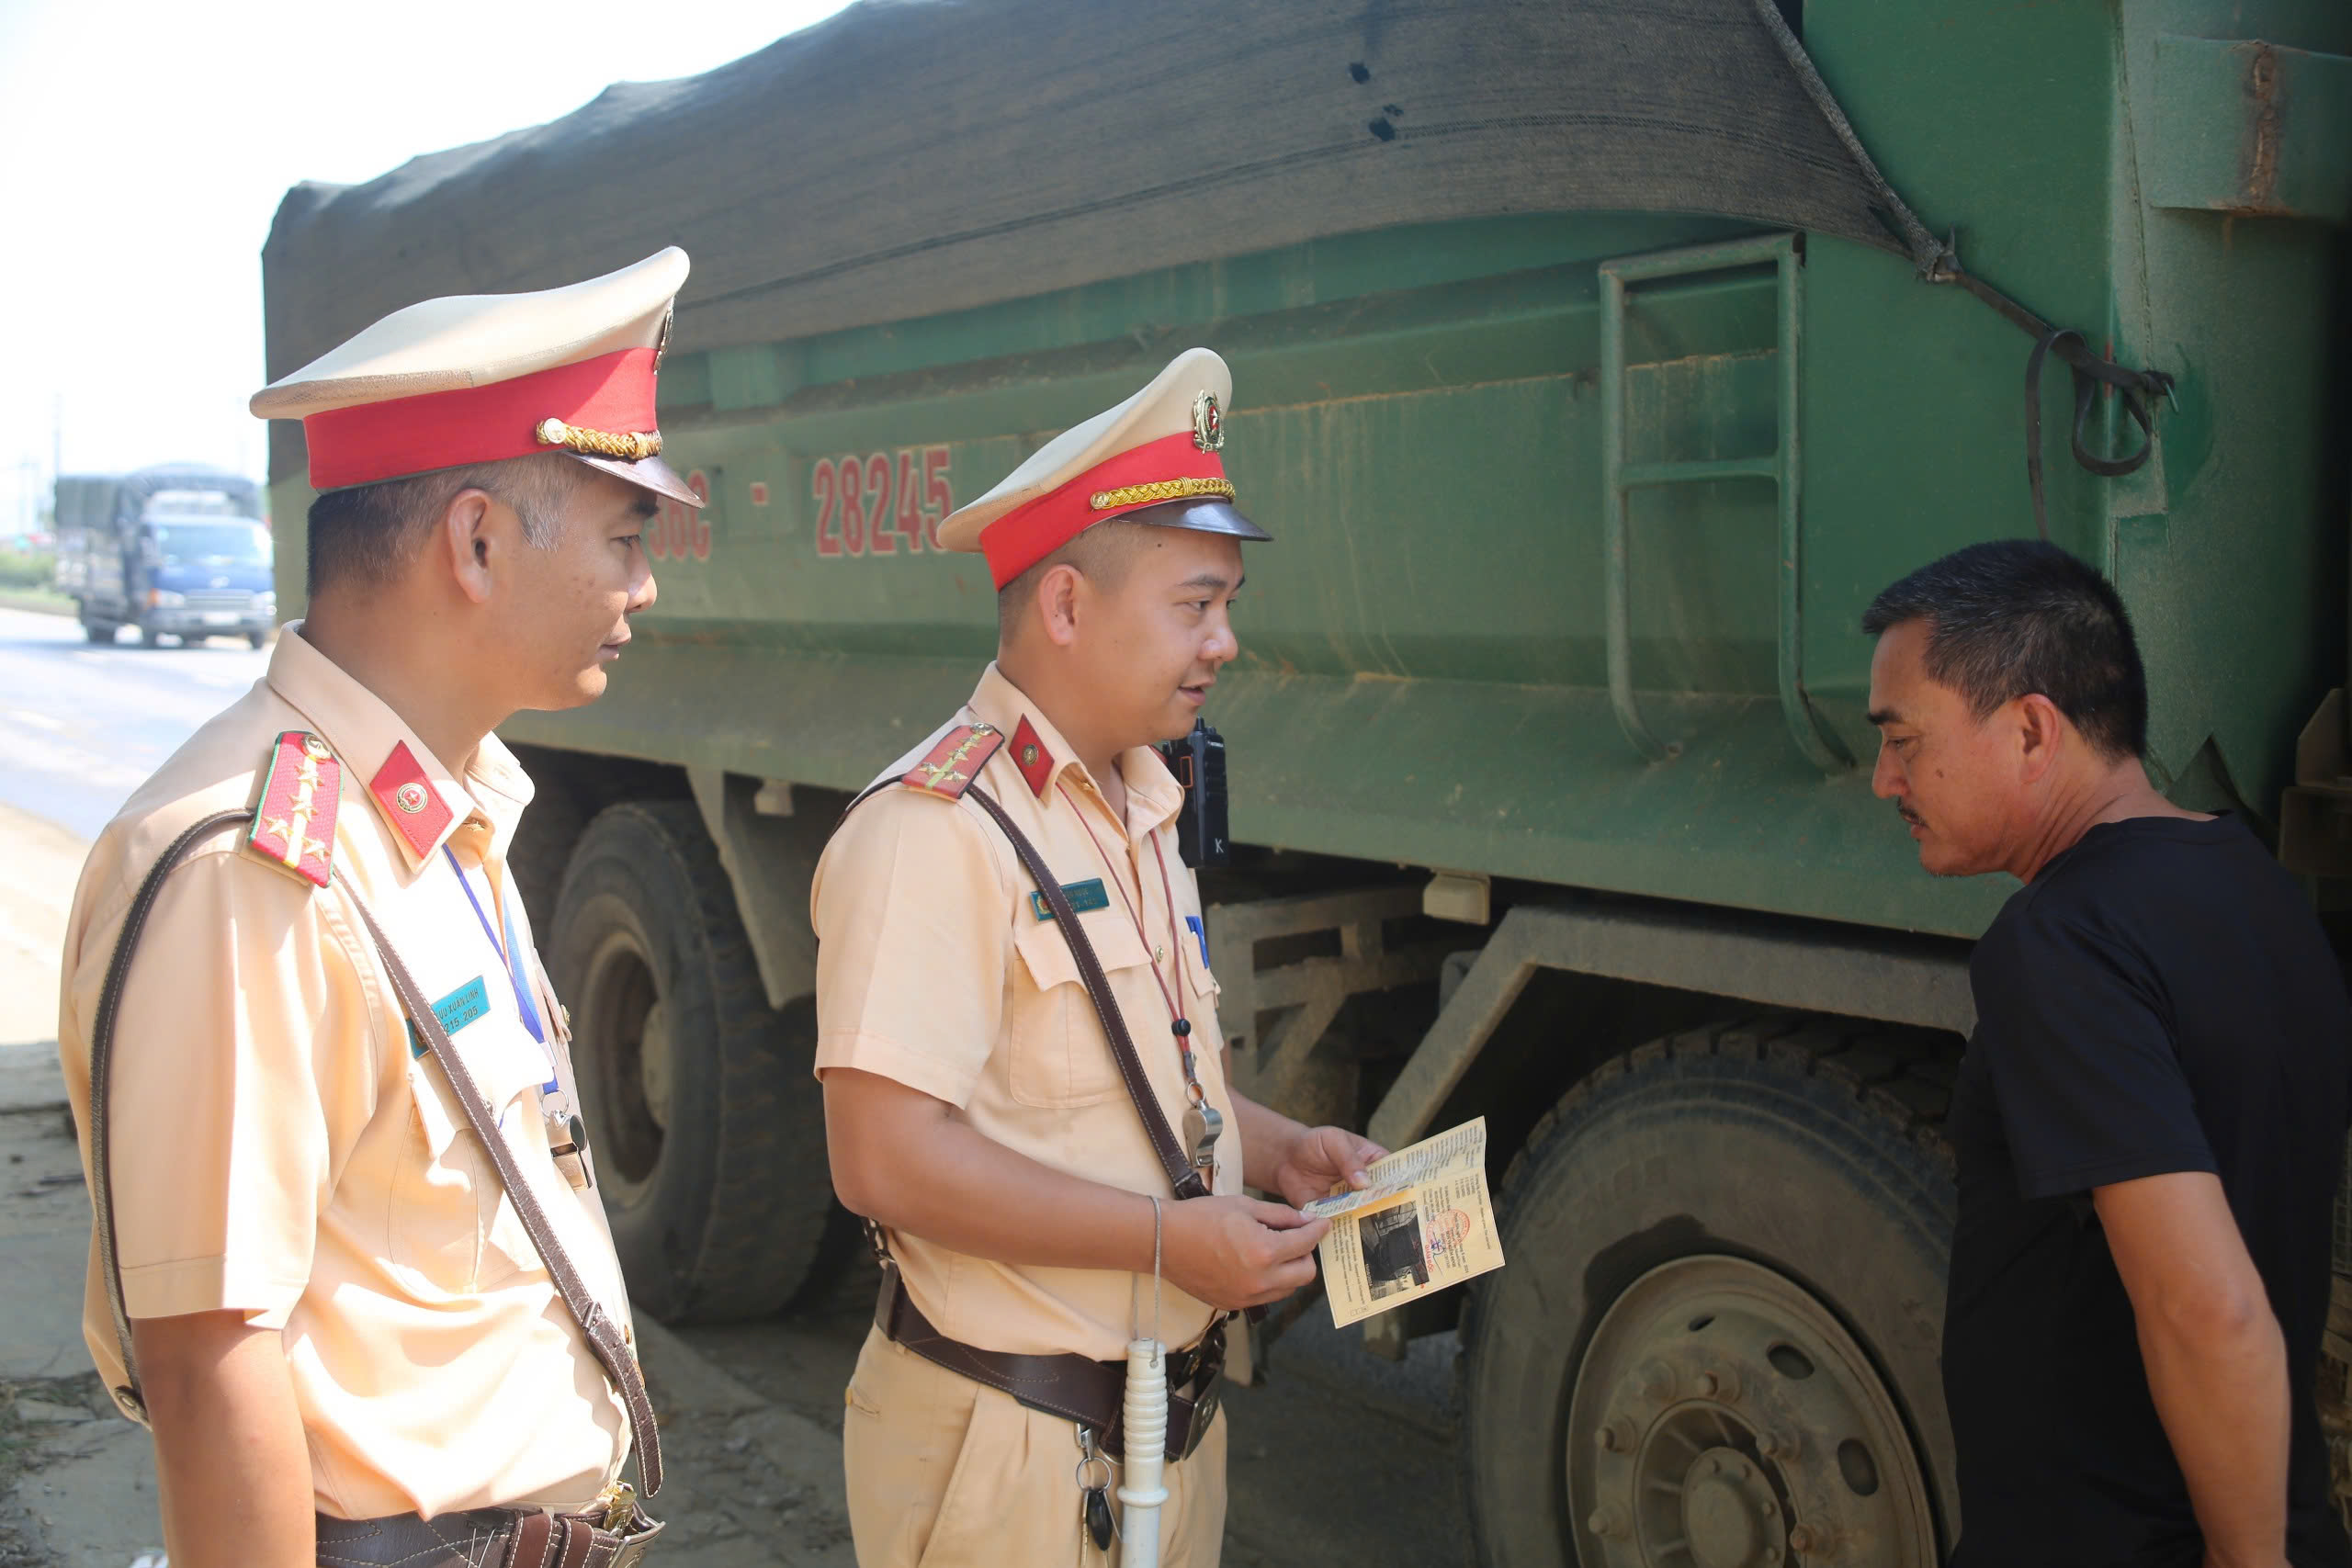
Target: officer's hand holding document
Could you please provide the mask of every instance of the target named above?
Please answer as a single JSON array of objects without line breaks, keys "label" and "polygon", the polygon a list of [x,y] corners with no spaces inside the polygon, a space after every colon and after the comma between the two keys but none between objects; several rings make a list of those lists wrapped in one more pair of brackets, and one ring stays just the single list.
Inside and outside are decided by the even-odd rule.
[{"label": "officer's hand holding document", "polygon": [[1343,1326],[1500,1267],[1504,1262],[1486,1181],[1486,1127],[1482,1117],[1389,1156],[1367,1168],[1368,1188],[1305,1204],[1303,1213],[1329,1219],[1332,1226],[1317,1249],[1336,1326]]}]

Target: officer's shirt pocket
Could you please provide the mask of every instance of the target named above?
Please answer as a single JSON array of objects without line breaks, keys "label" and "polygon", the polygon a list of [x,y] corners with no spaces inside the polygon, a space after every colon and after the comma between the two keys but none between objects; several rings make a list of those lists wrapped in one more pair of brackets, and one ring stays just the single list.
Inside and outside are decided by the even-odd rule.
[{"label": "officer's shirt pocket", "polygon": [[[1015,1102],[1039,1108],[1060,1109],[1093,1104],[1125,1092],[1114,1058],[1069,943],[1055,920],[1028,921],[1026,911],[1013,943],[1035,994],[1016,996],[1009,1053],[1010,1092]],[[1150,956],[1122,909],[1081,912],[1080,919],[1140,1052],[1166,1028],[1165,1005],[1158,997],[1148,971]],[[1149,995],[1153,1011],[1147,1015],[1137,1012],[1144,996]]]},{"label": "officer's shirt pocket", "polygon": [[[526,1268],[539,1267],[537,1253],[488,1154],[437,1062],[429,1055],[412,1058],[407,1071],[412,1095],[411,1124],[390,1201],[389,1219],[390,1258],[446,1293],[465,1295],[492,1288]],[[546,1067],[501,1035],[520,1029],[496,1014],[452,1038],[520,1159],[528,1164],[529,1131],[523,1122],[537,1116],[537,1089]]]},{"label": "officer's shirt pocket", "polygon": [[1204,962],[1193,963],[1202,954],[1203,945],[1197,937],[1188,933],[1184,939],[1189,944],[1185,953],[1188,988],[1194,998],[1213,1009],[1222,988]]}]

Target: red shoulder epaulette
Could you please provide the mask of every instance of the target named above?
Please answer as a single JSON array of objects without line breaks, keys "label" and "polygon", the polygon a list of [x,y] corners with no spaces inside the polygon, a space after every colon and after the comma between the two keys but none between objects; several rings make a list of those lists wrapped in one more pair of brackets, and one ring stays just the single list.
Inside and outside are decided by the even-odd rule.
[{"label": "red shoulder epaulette", "polygon": [[341,765],[322,738],[307,732],[292,731],[280,734],[273,749],[268,774],[246,843],[253,852],[317,886],[327,886],[332,872],[332,855],[341,779]]},{"label": "red shoulder epaulette", "polygon": [[961,726],[948,732],[924,759],[900,779],[909,787],[949,800],[959,799],[1003,742],[1003,733],[988,724]]}]

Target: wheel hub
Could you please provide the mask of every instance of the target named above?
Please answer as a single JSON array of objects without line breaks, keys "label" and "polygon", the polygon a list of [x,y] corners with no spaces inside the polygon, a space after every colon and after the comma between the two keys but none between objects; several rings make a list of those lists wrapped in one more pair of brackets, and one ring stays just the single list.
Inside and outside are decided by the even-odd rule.
[{"label": "wheel hub", "polygon": [[666,1008],[642,944],[624,919],[611,918],[611,932],[589,956],[575,1015],[572,1051],[582,1086],[585,1111],[607,1198],[628,1201],[652,1175],[660,1161],[674,1096],[675,1056]]},{"label": "wheel hub", "polygon": [[1937,1559],[1926,1482],[1897,1408],[1860,1348],[1812,1294],[1765,1267],[1742,1259],[1702,1255],[1668,1262],[1635,1281],[1604,1315],[1578,1369],[1569,1412],[1568,1485],[1573,1517],[1585,1526],[1578,1559],[1600,1568],[1778,1568],[1801,1562],[1931,1568]]},{"label": "wheel hub", "polygon": [[1758,1467],[1737,1450],[1717,1449],[1701,1456],[1686,1475],[1679,1510],[1679,1537],[1701,1568],[1749,1568],[1779,1561],[1780,1509],[1777,1498]]},{"label": "wheel hub", "polygon": [[657,1128],[665,1133],[669,1127],[674,1079],[674,1065],[665,1002],[656,998],[644,1017],[639,1048],[639,1071],[647,1114]]}]

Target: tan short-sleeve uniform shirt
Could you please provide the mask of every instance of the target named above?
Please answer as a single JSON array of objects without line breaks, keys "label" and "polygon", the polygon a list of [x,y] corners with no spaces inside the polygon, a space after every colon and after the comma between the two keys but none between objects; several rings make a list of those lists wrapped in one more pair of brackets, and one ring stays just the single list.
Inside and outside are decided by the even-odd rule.
[{"label": "tan short-sleeve uniform shirt", "polygon": [[[244,828],[220,829],[166,882],[140,942],[121,1005],[111,1078],[112,1183],[128,1307],[134,1318],[231,1309],[282,1332],[321,1511],[347,1519],[511,1505],[582,1506],[616,1476],[629,1446],[626,1414],[563,1304],[439,1066],[413,1038],[375,950],[341,887],[319,889],[248,850]],[[213,811],[254,806],[278,735],[295,729],[322,737],[342,766],[332,858],[373,911],[445,1020],[568,1251],[607,1311],[627,1325],[627,1299],[596,1188],[575,1190],[553,1163],[544,1114],[570,1104],[574,1090],[561,1020],[504,861],[531,785],[509,751],[487,738],[463,779],[452,774],[391,710],[290,628],[279,639],[264,682],[199,730],[130,800],[92,849],[69,917],[60,1021],[61,1055],[78,1127],[88,1127],[90,1029],[117,935],[141,880],[176,835]],[[431,795],[407,795],[428,821],[436,798],[449,819],[424,845],[410,843],[368,785],[401,745],[415,759]],[[85,1294],[85,1339],[110,1387],[122,1374],[95,1244]],[[501,943],[516,953],[519,986],[500,955]]]},{"label": "tan short-sleeve uniform shirt", "polygon": [[[853,810],[820,860],[811,897],[819,946],[817,1073],[847,1066],[888,1077],[948,1103],[979,1133],[1046,1166],[1104,1185],[1173,1198],[1062,934],[1033,900],[1034,887],[1002,832],[974,802],[887,787]],[[956,723],[988,722],[1008,738],[976,779],[1023,829],[1065,886],[1100,882],[1102,907],[1080,911],[1170,1127],[1181,1128],[1187,1100],[1169,1004],[1190,1019],[1199,1080],[1225,1118],[1215,1190],[1240,1190],[1241,1150],[1219,1052],[1216,998],[1195,880],[1177,852],[1181,788],[1155,751],[1140,747],[1117,759],[1127,795],[1125,820],[1115,818],[1084,767],[1037,707],[991,664]],[[948,1337],[990,1350],[1120,1359],[1131,1334],[1128,1273],[1010,1265],[965,1256],[920,1237],[894,1233],[889,1239],[916,1306]],[[1163,1294],[1162,1339],[1182,1346],[1206,1330],[1214,1310],[1170,1285]],[[886,776],[906,772],[931,749],[928,741]]]}]

